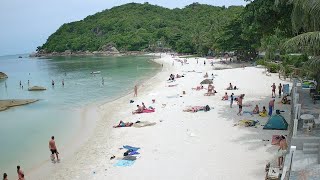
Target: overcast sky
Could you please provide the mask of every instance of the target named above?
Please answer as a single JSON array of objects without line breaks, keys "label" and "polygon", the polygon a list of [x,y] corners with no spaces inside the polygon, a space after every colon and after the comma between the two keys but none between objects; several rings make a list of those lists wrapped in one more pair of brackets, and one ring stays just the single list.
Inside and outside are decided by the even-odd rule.
[{"label": "overcast sky", "polygon": [[219,6],[242,5],[246,4],[244,0],[163,0],[114,0],[39,0],[0,0],[0,55],[4,55],[34,52],[37,46],[42,45],[50,35],[56,31],[62,24],[82,19],[89,15],[94,14],[105,9],[109,9],[116,6],[132,2],[138,2],[140,3],[147,2],[170,8],[181,8],[194,2],[198,2],[204,4],[209,4]]}]

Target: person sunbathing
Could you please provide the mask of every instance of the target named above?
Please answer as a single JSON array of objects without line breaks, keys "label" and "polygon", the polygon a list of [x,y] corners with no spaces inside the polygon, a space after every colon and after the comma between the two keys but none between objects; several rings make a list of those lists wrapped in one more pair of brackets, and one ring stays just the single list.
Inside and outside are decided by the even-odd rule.
[{"label": "person sunbathing", "polygon": [[181,78],[182,76],[178,74],[176,74],[176,78]]},{"label": "person sunbathing", "polygon": [[287,95],[283,97],[281,101],[281,103],[286,104],[290,104],[291,100],[290,101],[287,97]]},{"label": "person sunbathing", "polygon": [[256,105],[253,111],[253,114],[259,114],[259,109],[258,105]]},{"label": "person sunbathing", "polygon": [[222,98],[222,100],[228,100],[228,95],[226,91],[225,94]]},{"label": "person sunbathing", "polygon": [[113,127],[113,128],[126,127],[130,127],[134,124],[132,122],[128,122],[126,123],[122,121],[120,121],[118,125],[114,126]]},{"label": "person sunbathing", "polygon": [[267,112],[265,106],[263,106],[262,112],[259,113],[259,116],[264,117],[268,116],[267,115]]},{"label": "person sunbathing", "polygon": [[206,71],[206,75],[205,73],[204,78],[208,78],[208,73]]},{"label": "person sunbathing", "polygon": [[131,113],[133,114],[142,113],[143,112],[143,108],[139,105],[137,105],[137,108],[139,108]]}]

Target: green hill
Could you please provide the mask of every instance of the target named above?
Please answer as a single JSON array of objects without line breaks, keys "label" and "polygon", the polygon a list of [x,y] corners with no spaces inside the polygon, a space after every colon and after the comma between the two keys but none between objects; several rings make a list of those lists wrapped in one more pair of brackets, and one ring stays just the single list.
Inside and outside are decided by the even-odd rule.
[{"label": "green hill", "polygon": [[151,50],[155,47],[162,47],[171,48],[177,52],[206,54],[213,45],[223,28],[222,27],[227,24],[243,11],[243,7],[239,6],[232,6],[228,8],[205,5],[194,3],[182,9],[170,9],[145,3],[144,4],[130,3],[97,13],[87,17],[80,21],[64,24],[54,33],[48,38],[46,43],[37,49],[48,53],[53,52],[63,52],[67,50],[76,51],[98,51],[105,45],[112,44],[121,51],[139,51],[148,49]]}]

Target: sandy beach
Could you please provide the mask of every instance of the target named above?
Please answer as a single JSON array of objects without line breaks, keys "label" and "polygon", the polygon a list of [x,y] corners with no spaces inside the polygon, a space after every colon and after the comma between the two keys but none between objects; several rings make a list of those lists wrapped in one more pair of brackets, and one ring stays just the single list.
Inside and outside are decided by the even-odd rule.
[{"label": "sandy beach", "polygon": [[[271,145],[271,139],[274,134],[286,135],[288,131],[270,130],[263,130],[263,125],[267,122],[268,118],[255,115],[244,114],[237,117],[238,106],[234,102],[233,109],[229,107],[230,101],[222,101],[221,97],[228,91],[229,96],[232,92],[236,95],[245,94],[244,103],[244,111],[252,111],[257,103],[261,110],[263,105],[267,107],[271,97],[271,83],[282,84],[290,83],[278,80],[278,74],[266,75],[263,68],[252,67],[217,70],[212,68],[223,68],[227,65],[220,64],[218,60],[214,60],[214,66],[210,65],[210,60],[200,58],[198,61],[194,58],[187,59],[189,64],[182,64],[174,60],[178,58],[164,55],[159,59],[154,60],[164,66],[162,71],[152,78],[139,86],[138,97],[133,98],[133,93],[110,103],[105,104],[99,107],[99,112],[103,113],[103,118],[96,122],[96,126],[93,132],[76,153],[64,158],[60,163],[51,164],[52,173],[38,179],[108,179],[124,180],[129,178],[142,179],[182,179],[187,180],[202,179],[228,179],[259,180],[265,177],[264,167],[269,162],[275,165],[278,146]],[[115,167],[114,164],[123,157],[124,149],[118,149],[127,145],[141,148],[133,165],[129,167]],[[204,96],[206,90],[195,91],[191,89],[200,85],[207,71],[210,79],[213,72],[214,76],[214,85],[217,92],[214,96]],[[118,124],[120,120],[126,122],[147,121],[157,124],[153,126],[140,128],[131,127],[115,128],[111,127]],[[143,103],[156,109],[154,113],[146,113],[133,115],[132,111],[136,109],[136,105]],[[249,127],[233,126],[241,119],[259,120],[260,124],[257,128]],[[282,114],[289,123],[290,112],[290,106],[279,104],[280,99],[276,97],[275,109],[286,111]],[[195,113],[182,111],[188,106],[204,106],[208,105],[212,108],[207,112],[200,111]],[[171,73],[185,76],[171,83],[166,82]],[[240,90],[226,91],[229,82],[237,86]],[[156,103],[151,103],[154,98]],[[115,159],[109,159],[114,155]],[[129,102],[134,99],[134,103]],[[33,177],[29,179],[37,179]]]}]

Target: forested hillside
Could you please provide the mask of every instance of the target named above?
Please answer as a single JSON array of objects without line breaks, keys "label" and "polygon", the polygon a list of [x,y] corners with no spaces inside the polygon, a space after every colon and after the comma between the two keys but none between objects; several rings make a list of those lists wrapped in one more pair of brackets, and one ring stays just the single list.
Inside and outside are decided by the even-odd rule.
[{"label": "forested hillside", "polygon": [[37,49],[38,51],[53,52],[63,52],[67,50],[76,51],[97,51],[107,44],[113,44],[121,51],[139,51],[159,46],[173,49],[178,52],[187,53],[207,54],[208,50],[213,48],[217,40],[224,30],[224,27],[231,22],[243,12],[243,7],[233,6],[227,8],[223,7],[217,7],[195,3],[188,6],[182,9],[169,9],[153,5],[147,3],[141,4],[131,3],[97,13],[82,20],[62,25],[57,31],[50,36],[45,44]]}]

